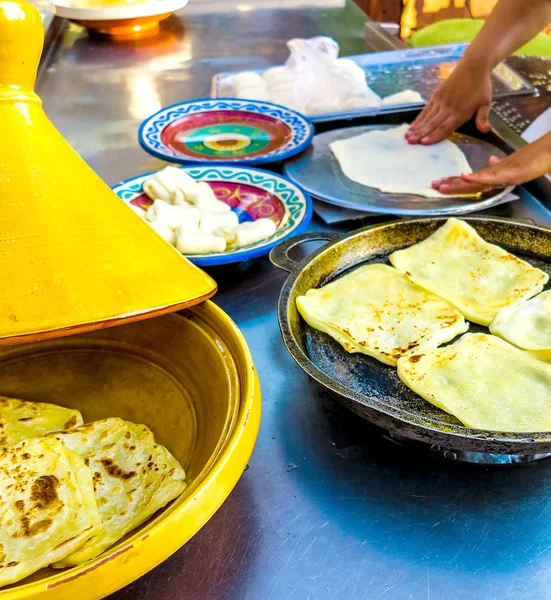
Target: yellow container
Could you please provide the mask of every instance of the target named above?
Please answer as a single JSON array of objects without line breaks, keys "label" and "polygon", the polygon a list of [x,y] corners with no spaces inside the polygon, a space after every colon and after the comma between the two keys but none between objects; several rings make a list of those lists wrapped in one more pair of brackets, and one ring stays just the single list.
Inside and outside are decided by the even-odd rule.
[{"label": "yellow container", "polygon": [[0,347],[0,394],[36,401],[51,402],[80,410],[86,421],[115,416],[146,424],[152,429],[158,441],[169,448],[186,469],[188,486],[183,494],[149,521],[95,559],[77,567],[65,570],[44,569],[17,584],[0,590],[0,600],[94,600],[105,596],[128,584],[160,563],[192,537],[210,518],[229,494],[245,469],[257,436],[260,419],[260,390],[252,359],[244,338],[228,316],[211,301],[184,311],[118,327],[22,345]]},{"label": "yellow container", "polygon": [[156,234],[138,215],[134,214],[73,150],[49,120],[42,109],[40,98],[33,93],[33,86],[43,41],[43,25],[38,11],[28,3],[15,0],[0,0],[0,187],[2,194],[2,211],[0,215],[0,259],[2,267],[2,283],[0,291],[0,344],[21,343],[126,323],[185,308],[211,297],[217,291],[215,282]]},{"label": "yellow container", "polygon": [[[210,301],[190,308],[216,291],[216,282],[163,241],[100,180],[69,146],[43,113],[40,100],[32,91],[43,37],[42,23],[37,11],[29,4],[15,0],[0,0],[0,187],[2,191],[2,213],[0,217],[0,255],[2,270],[0,297],[0,394],[80,409],[86,421],[116,416],[149,426],[159,442],[166,446],[185,467],[188,485],[183,494],[154,517],[94,560],[68,570],[44,569],[21,582],[0,590],[0,600],[28,599],[91,600],[104,597],[146,573],[180,547],[202,527],[229,494],[243,472],[257,436],[260,416],[260,389],[248,347],[232,320]],[[172,312],[187,307],[184,313]]]}]

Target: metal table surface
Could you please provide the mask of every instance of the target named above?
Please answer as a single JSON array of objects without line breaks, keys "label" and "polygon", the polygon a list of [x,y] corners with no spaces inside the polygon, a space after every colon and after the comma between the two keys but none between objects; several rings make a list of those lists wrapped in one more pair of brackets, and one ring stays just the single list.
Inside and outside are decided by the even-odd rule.
[{"label": "metal table surface", "polygon": [[[222,508],[186,546],[153,571],[111,597],[115,600],[186,600],[428,599],[551,599],[551,460],[522,467],[490,468],[439,460],[398,447],[382,438],[379,432],[347,411],[307,377],[290,358],[280,338],[276,317],[276,305],[285,274],[274,269],[265,258],[250,262],[211,270],[221,289],[214,300],[235,319],[247,339],[259,371],[263,392],[263,415],[259,439],[247,470]],[[41,73],[38,89],[50,118],[90,165],[110,184],[162,166],[140,149],[135,135],[140,121],[160,107],[179,100],[208,95],[212,75],[217,72],[262,67],[284,61],[286,39],[326,34],[340,41],[342,54],[390,48],[389,37],[371,25],[364,29],[364,14],[352,4],[333,0],[258,0],[258,5],[236,0],[193,0],[187,8],[164,24],[159,37],[123,43],[90,38],[76,26],[67,27]],[[551,214],[532,197],[496,210],[501,214],[526,217],[551,225]]]}]

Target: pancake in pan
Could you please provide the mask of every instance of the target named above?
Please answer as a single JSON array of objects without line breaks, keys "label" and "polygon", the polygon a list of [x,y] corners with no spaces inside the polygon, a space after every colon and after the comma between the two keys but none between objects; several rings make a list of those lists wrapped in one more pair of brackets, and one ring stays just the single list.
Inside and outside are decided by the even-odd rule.
[{"label": "pancake in pan", "polygon": [[426,239],[406,249],[395,252],[388,257],[393,266],[411,281],[447,300],[456,306],[467,319],[479,324],[488,326],[500,310],[538,294],[549,279],[547,274],[499,247],[483,240],[472,227],[463,221],[452,218]]},{"label": "pancake in pan", "polygon": [[490,331],[498,336],[520,348],[537,352],[538,356],[548,359],[551,355],[551,290],[542,293],[533,298],[518,305],[502,309],[497,315],[490,325]]},{"label": "pancake in pan", "polygon": [[477,333],[464,335],[455,343],[439,349],[407,356],[398,360],[398,375],[405,384],[424,399],[456,417],[468,427],[487,430],[513,432],[534,432],[551,431],[551,365],[536,358],[528,352],[523,351],[492,335]]},{"label": "pancake in pan", "polygon": [[469,326],[459,311],[448,302],[412,283],[392,267],[380,263],[361,267],[318,289],[311,289],[304,295],[297,298],[297,307],[302,316],[311,326],[332,336],[349,352],[360,352],[373,357],[386,364],[395,365],[399,357],[430,348],[435,348],[467,330]]}]

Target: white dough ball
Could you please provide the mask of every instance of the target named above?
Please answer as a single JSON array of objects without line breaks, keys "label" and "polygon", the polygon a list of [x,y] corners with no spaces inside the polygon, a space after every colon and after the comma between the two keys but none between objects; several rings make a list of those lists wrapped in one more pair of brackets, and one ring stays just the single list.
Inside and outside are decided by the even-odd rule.
[{"label": "white dough ball", "polygon": [[266,85],[263,79],[258,73],[249,71],[236,74],[233,79],[233,86],[235,90],[239,87],[263,87]]},{"label": "white dough ball", "polygon": [[308,114],[321,114],[338,112],[342,110],[339,96],[335,95],[334,97],[318,98],[314,99],[308,103],[306,109]]},{"label": "white dough ball", "polygon": [[271,68],[264,72],[263,79],[267,82],[269,86],[274,86],[277,84],[284,84],[288,83],[291,84],[294,78],[294,74],[292,70],[286,67],[281,66]]},{"label": "white dough ball", "polygon": [[293,89],[279,89],[270,92],[270,100],[275,103],[304,114],[306,109],[304,102],[302,102],[297,98],[297,94],[293,93]]},{"label": "white dough ball", "polygon": [[379,106],[379,102],[376,101],[372,96],[368,95],[356,95],[354,96],[345,97],[342,103],[343,108],[346,110],[353,110],[365,108],[371,108]]},{"label": "white dough ball", "polygon": [[292,93],[295,86],[292,80],[288,81],[285,81],[270,83],[268,89],[271,94]]},{"label": "white dough ball", "polygon": [[144,210],[132,204],[128,204],[129,208],[134,212],[143,220],[147,219],[146,218],[146,212],[144,212]]},{"label": "white dough ball", "polygon": [[242,223],[233,229],[236,239],[235,243],[239,248],[259,242],[272,236],[276,232],[277,228],[276,224],[270,219],[262,218],[255,221]]},{"label": "white dough ball", "polygon": [[289,96],[273,96],[269,99],[274,103],[303,114],[306,114],[306,108],[304,104],[296,101],[293,97]]},{"label": "white dough ball", "polygon": [[173,246],[176,242],[176,235],[173,230],[164,223],[160,221],[149,222],[150,227],[167,242]]},{"label": "white dough ball", "polygon": [[206,234],[211,234],[219,228],[230,229],[230,230],[239,224],[238,217],[236,213],[232,211],[224,213],[220,213],[207,211],[202,211],[199,229],[200,232]]},{"label": "white dough ball", "polygon": [[177,237],[176,244],[177,249],[183,254],[203,254],[220,253],[226,251],[226,240],[222,237],[210,234],[204,234],[200,233],[194,234],[182,233]]},{"label": "white dough ball", "polygon": [[268,91],[265,89],[257,87],[249,87],[245,88],[239,88],[236,92],[236,97],[242,99],[254,100],[261,101],[267,101],[269,98]]},{"label": "white dough ball", "polygon": [[404,91],[393,94],[382,99],[382,105],[387,106],[399,105],[403,104],[416,103],[420,103],[424,101],[420,93],[412,90],[404,90]]},{"label": "white dough ball", "polygon": [[343,69],[348,75],[354,79],[354,81],[363,87],[367,87],[366,77],[365,73],[361,67],[360,67],[353,61],[350,59],[342,58],[335,61],[335,65],[336,65]]}]

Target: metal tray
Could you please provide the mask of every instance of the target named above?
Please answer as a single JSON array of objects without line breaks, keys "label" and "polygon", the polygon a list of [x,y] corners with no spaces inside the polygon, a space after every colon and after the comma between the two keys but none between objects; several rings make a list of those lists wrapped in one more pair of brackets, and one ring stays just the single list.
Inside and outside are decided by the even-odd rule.
[{"label": "metal tray", "polygon": [[[441,82],[447,78],[463,54],[468,44],[448,44],[428,47],[372,53],[346,57],[357,63],[365,71],[368,84],[381,98],[408,89],[419,92],[423,98],[428,100]],[[515,95],[531,94],[535,91],[532,85],[507,64],[502,63],[493,70],[493,82],[494,98]],[[309,116],[313,122],[318,123],[363,116],[404,112],[422,107],[426,104],[422,102],[331,113],[320,114]],[[233,78],[237,72],[228,72],[215,75],[212,81],[211,96],[215,98],[220,97],[233,97]],[[255,71],[262,74],[265,69]]]},{"label": "metal tray", "polygon": [[[335,206],[377,214],[386,214],[404,216],[417,216],[458,215],[483,210],[501,203],[513,189],[513,187],[488,191],[476,198],[453,197],[445,198],[429,198],[408,194],[390,194],[357,183],[346,177],[330,149],[330,144],[337,140],[346,139],[375,129],[386,129],[394,125],[380,124],[338,129],[326,132],[315,136],[312,146],[299,155],[285,162],[284,173],[289,179],[310,193],[313,197]],[[459,133],[454,133],[449,138],[460,147],[474,171],[486,167],[492,154],[501,157],[506,156],[501,150],[486,141]]]}]

